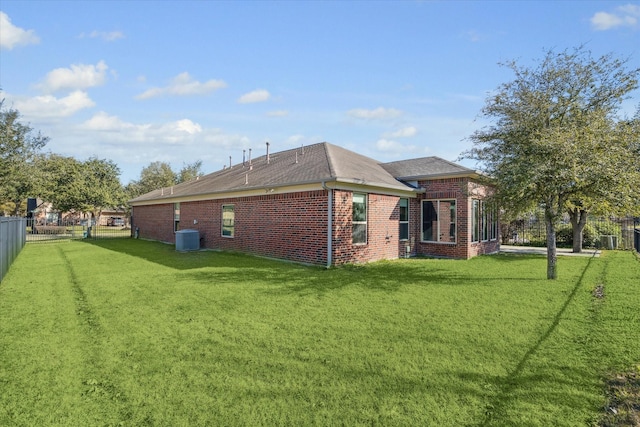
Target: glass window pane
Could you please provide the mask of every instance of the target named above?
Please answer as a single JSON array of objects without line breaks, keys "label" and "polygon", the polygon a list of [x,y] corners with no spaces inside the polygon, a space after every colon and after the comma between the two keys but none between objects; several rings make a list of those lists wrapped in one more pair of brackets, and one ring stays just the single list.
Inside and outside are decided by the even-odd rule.
[{"label": "glass window pane", "polygon": [[402,240],[408,240],[409,236],[409,226],[407,222],[404,222],[399,224],[399,239]]},{"label": "glass window pane", "polygon": [[367,227],[365,222],[365,224],[359,223],[354,223],[353,225],[352,238],[353,243],[366,243],[367,241]]},{"label": "glass window pane", "polygon": [[222,235],[232,237],[234,236],[234,221],[235,223],[234,206],[232,205],[224,205],[222,208]]},{"label": "glass window pane", "polygon": [[450,243],[455,242],[456,236],[456,204],[455,200],[444,200],[439,202],[439,217],[440,233],[438,241],[443,242],[448,242]]},{"label": "glass window pane", "polygon": [[401,198],[399,202],[399,208],[400,206],[399,213],[399,220],[402,221],[408,221],[408,213],[409,215],[408,206],[408,199],[404,198]]},{"label": "glass window pane", "polygon": [[362,222],[366,221],[366,194],[353,194],[353,221]]},{"label": "glass window pane", "polygon": [[438,215],[436,210],[437,202],[431,201],[423,201],[422,206],[422,241],[437,241],[438,219]]},{"label": "glass window pane", "polygon": [[472,242],[479,242],[479,208],[480,200],[473,200],[472,203]]},{"label": "glass window pane", "polygon": [[352,207],[353,212],[352,217],[352,243],[367,243],[367,217],[366,194],[354,193]]}]

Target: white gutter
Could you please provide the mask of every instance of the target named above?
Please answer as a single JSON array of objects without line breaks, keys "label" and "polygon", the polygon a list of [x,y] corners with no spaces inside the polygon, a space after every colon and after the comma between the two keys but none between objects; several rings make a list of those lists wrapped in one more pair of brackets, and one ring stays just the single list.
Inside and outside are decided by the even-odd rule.
[{"label": "white gutter", "polygon": [[333,190],[326,186],[326,182],[322,180],[322,188],[328,191],[328,204],[327,227],[327,268],[330,268],[332,264],[332,234],[333,212]]}]

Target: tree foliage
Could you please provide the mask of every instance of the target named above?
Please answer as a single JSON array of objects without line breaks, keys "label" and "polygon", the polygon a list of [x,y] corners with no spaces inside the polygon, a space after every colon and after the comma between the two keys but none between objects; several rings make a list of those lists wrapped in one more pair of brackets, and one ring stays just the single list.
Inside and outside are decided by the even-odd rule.
[{"label": "tree foliage", "polygon": [[555,238],[555,231],[563,213],[573,207],[587,211],[596,207],[603,210],[628,208],[638,196],[638,173],[637,160],[632,151],[639,138],[637,120],[622,120],[617,115],[621,104],[638,85],[639,69],[627,69],[627,60],[617,58],[610,54],[595,58],[583,47],[557,53],[550,50],[540,62],[531,67],[519,65],[515,60],[500,64],[511,69],[515,75],[515,80],[502,84],[486,101],[481,114],[494,123],[477,131],[470,138],[474,148],[464,153],[464,157],[475,159],[496,185],[495,197],[502,207],[512,212],[523,212],[538,205],[544,209],[547,234],[548,255],[547,278],[557,278]]},{"label": "tree foliage", "polygon": [[109,160],[100,159],[93,157],[85,161],[79,161],[74,158],[51,154],[40,159],[39,166],[46,180],[41,197],[53,204],[54,208],[62,212],[72,211],[83,212],[91,212],[93,216],[97,215],[105,208],[116,208],[125,204],[125,195],[119,180],[120,171],[116,164]]},{"label": "tree foliage", "polygon": [[201,169],[202,165],[202,161],[198,160],[190,164],[185,164],[182,168],[177,175],[177,179],[176,183],[181,183],[193,180],[203,175]]},{"label": "tree foliage", "polygon": [[170,187],[185,182],[195,179],[203,175],[201,171],[202,161],[198,160],[190,164],[184,164],[181,170],[177,173],[173,171],[169,163],[157,161],[151,163],[142,169],[139,180],[130,182],[124,189],[130,199],[157,189]]},{"label": "tree foliage", "polygon": [[172,186],[176,184],[177,176],[171,168],[170,164],[165,162],[155,161],[142,169],[140,176],[140,180],[132,182],[128,187],[134,196],[146,193],[160,188]]},{"label": "tree foliage", "polygon": [[2,101],[0,101],[0,202],[13,208],[12,214],[18,215],[25,199],[30,196],[35,189],[36,183],[36,171],[34,165],[35,158],[38,153],[47,143],[49,138],[36,131],[27,124],[21,123],[19,111],[12,109],[5,109]]}]

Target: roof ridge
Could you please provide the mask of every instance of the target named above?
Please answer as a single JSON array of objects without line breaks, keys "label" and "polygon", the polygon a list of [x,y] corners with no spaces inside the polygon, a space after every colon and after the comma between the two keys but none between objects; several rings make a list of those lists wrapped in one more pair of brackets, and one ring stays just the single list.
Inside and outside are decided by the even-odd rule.
[{"label": "roof ridge", "polygon": [[330,177],[333,178],[337,177],[337,173],[336,168],[334,164],[334,157],[331,152],[335,146],[325,141],[326,142],[319,143],[322,144],[325,151],[325,156],[328,166],[330,174]]}]

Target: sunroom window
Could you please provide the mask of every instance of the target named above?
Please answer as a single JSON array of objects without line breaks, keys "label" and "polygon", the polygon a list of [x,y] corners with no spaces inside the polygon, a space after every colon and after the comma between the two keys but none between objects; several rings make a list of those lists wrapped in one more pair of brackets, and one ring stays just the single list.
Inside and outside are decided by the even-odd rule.
[{"label": "sunroom window", "polygon": [[421,240],[425,242],[456,243],[456,200],[424,200],[422,203],[422,219]]}]

